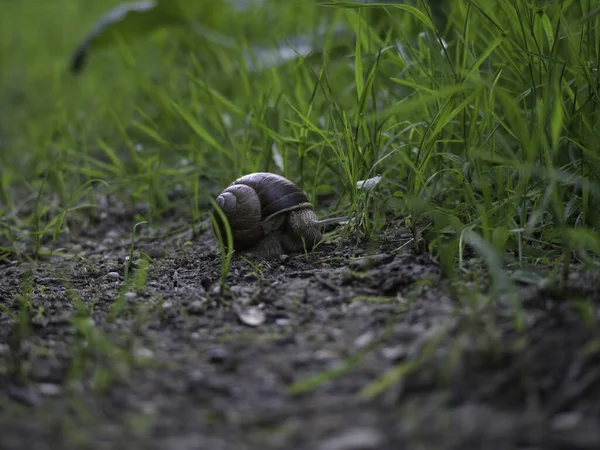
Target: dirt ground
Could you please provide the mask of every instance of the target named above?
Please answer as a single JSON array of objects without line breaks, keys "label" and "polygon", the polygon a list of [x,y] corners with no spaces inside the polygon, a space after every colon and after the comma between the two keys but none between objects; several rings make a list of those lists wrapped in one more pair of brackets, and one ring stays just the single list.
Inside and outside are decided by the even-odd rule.
[{"label": "dirt ground", "polygon": [[[230,449],[357,450],[382,449],[600,449],[600,337],[597,332],[600,289],[598,273],[574,269],[570,285],[563,291],[522,283],[519,293],[524,310],[519,316],[511,299],[476,296],[477,287],[449,282],[429,255],[411,255],[411,246],[395,253],[409,238],[401,228],[383,238],[378,248],[342,247],[330,241],[311,254],[253,263],[235,258],[224,297],[218,295],[220,263],[215,240],[209,231],[191,238],[188,226],[180,236],[144,238],[145,225],[135,246],[133,278],[144,272],[141,251],[151,258],[143,288],[123,288],[133,220],[129,215],[109,213],[59,241],[61,254],[35,264],[0,263],[0,432],[0,449]],[[385,374],[397,379],[374,398],[358,394]],[[30,302],[29,327],[19,327],[14,319],[20,304]],[[515,316],[523,319],[523,332],[515,331]],[[359,259],[368,252],[377,257]]]}]

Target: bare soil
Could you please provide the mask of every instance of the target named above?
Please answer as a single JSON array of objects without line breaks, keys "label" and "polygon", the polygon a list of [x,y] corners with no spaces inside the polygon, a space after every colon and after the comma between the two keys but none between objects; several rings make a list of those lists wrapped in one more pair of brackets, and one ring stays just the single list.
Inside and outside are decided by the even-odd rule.
[{"label": "bare soil", "polygon": [[[254,449],[333,450],[406,449],[600,449],[600,337],[598,333],[600,294],[599,273],[574,267],[568,287],[559,289],[524,283],[518,289],[522,312],[511,297],[494,297],[475,281],[450,282],[430,255],[411,253],[411,244],[395,253],[410,238],[400,227],[368,248],[328,242],[309,255],[295,255],[273,261],[234,259],[225,292],[219,290],[220,261],[215,240],[209,230],[192,238],[185,223],[179,236],[147,238],[141,225],[130,275],[132,280],[144,274],[144,261],[151,261],[139,289],[125,284],[125,269],[134,221],[131,215],[110,213],[60,239],[60,254],[35,263],[13,264],[7,259],[0,266],[0,431],[0,449]],[[362,396],[385,374],[395,380],[377,396]]]}]

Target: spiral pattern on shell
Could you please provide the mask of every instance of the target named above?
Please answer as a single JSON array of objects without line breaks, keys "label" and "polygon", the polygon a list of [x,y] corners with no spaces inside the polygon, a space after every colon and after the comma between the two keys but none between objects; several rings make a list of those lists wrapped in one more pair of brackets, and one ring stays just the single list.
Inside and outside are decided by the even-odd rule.
[{"label": "spiral pattern on shell", "polygon": [[[306,196],[299,187],[289,180],[277,174],[262,172],[258,172],[243,176],[230,184],[217,198],[217,203],[225,214],[231,228],[234,240],[234,249],[241,250],[251,247],[265,236],[263,224],[276,219],[281,214],[301,208],[313,208]],[[225,230],[221,227],[223,237]]]}]

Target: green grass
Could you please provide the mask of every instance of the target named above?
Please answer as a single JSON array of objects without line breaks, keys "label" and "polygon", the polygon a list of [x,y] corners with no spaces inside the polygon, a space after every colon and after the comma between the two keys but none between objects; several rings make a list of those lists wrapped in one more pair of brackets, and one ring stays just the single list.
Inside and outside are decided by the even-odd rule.
[{"label": "green grass", "polygon": [[[435,16],[421,0],[408,5],[355,4],[350,2],[313,3],[305,0],[267,1],[244,12],[222,2],[206,2],[187,16],[187,24],[152,30],[157,18],[116,42],[92,51],[80,75],[68,72],[73,51],[101,16],[119,2],[58,0],[51,3],[2,2],[0,6],[0,59],[3,68],[0,89],[0,257],[22,260],[44,256],[63,233],[85,227],[103,195],[113,194],[127,205],[147,202],[148,214],[135,220],[153,230],[174,212],[210,232],[210,201],[234,178],[253,171],[274,171],[289,177],[305,190],[321,216],[351,215],[353,219],[343,230],[343,242],[352,243],[380,236],[396,218],[411,230],[414,249],[430,251],[451,275],[470,271],[462,259],[467,243],[481,256],[498,291],[509,288],[504,269],[579,261],[594,264],[600,251],[599,118],[600,11],[591,0],[554,2],[485,0],[443,3],[446,17]],[[373,189],[359,189],[359,181],[382,177]],[[276,65],[272,61],[282,48],[291,58]],[[228,253],[221,270],[226,273],[230,262]],[[302,51],[301,43],[310,44],[310,52]],[[566,263],[560,277],[569,275]],[[177,201],[167,194],[178,191]]]},{"label": "green grass", "polygon": [[[210,200],[234,178],[250,171],[277,171],[299,183],[323,214],[353,214],[346,238],[376,236],[390,218],[407,218],[416,244],[423,239],[449,270],[459,266],[462,246],[474,243],[495,271],[502,263],[560,262],[598,250],[598,127],[598,13],[587,0],[555,3],[481,1],[446,4],[446,21],[434,20],[425,4],[358,7],[350,2],[317,3],[268,1],[246,13],[229,6],[213,7],[188,18],[195,27],[174,26],[146,33],[91,52],[83,71],[77,77],[67,71],[72,52],[94,24],[115,2],[58,2],[50,6],[27,7],[13,2],[2,4],[2,57],[4,72],[0,96],[3,106],[0,118],[2,172],[0,182],[3,253],[39,257],[42,239],[54,241],[67,224],[82,224],[100,194],[114,193],[127,203],[148,202],[151,225],[175,208],[195,222],[206,214]],[[313,43],[311,53],[278,65],[268,64],[279,46],[298,41],[298,35]],[[358,182],[378,175],[383,179],[369,192],[357,188]],[[176,187],[186,195],[176,205],[166,195]],[[338,197],[332,205],[318,203],[327,194]]]}]

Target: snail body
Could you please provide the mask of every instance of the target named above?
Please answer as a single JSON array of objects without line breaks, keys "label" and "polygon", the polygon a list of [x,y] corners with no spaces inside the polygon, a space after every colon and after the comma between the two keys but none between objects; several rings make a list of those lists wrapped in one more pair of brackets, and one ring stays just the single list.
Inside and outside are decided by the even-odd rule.
[{"label": "snail body", "polygon": [[[319,220],[313,210],[313,206],[300,188],[288,179],[276,174],[265,172],[259,172],[246,175],[234,181],[217,197],[216,202],[226,216],[233,235],[233,246],[236,251],[252,253],[267,257],[281,254],[285,252],[293,253],[312,248],[325,237],[320,231],[326,224],[339,222],[345,218]],[[225,229],[222,223],[216,220],[222,236],[225,236]]]}]

